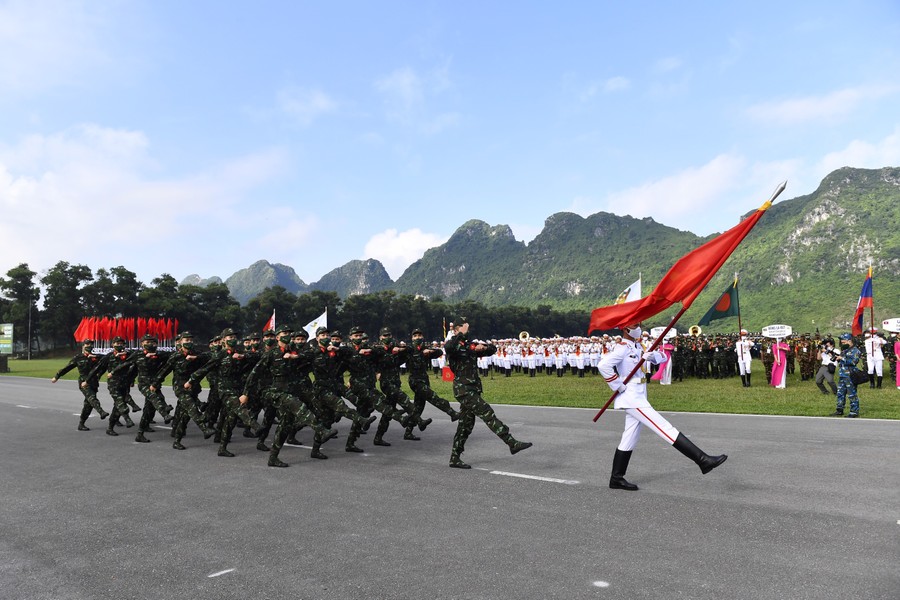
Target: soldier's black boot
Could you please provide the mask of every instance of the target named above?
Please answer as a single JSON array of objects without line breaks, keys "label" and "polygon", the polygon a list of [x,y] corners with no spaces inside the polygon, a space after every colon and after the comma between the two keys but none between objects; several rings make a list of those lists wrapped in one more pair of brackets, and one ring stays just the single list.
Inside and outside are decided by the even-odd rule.
[{"label": "soldier's black boot", "polygon": [[139,430],[135,439],[136,442],[143,443],[148,443],[152,440],[147,439],[144,435],[144,432]]},{"label": "soldier's black boot", "polygon": [[180,450],[185,450],[186,448],[181,443],[181,437],[176,437],[176,438],[172,445],[173,449]]},{"label": "soldier's black boot", "polygon": [[456,454],[451,454],[451,458],[449,464],[451,468],[467,469],[471,469],[471,466],[461,460],[460,456]]},{"label": "soldier's black boot", "polygon": [[123,419],[124,417],[126,427],[129,428],[133,427],[135,424],[134,422],[127,413],[122,415]]},{"label": "soldier's black boot", "polygon": [[875,389],[876,385],[876,377],[873,373],[869,375],[870,389]]},{"label": "soldier's black boot", "polygon": [[747,383],[747,387],[751,387],[751,374],[747,372],[746,377]]},{"label": "soldier's black boot", "polygon": [[78,430],[81,431],[90,431],[90,430],[85,424],[85,419],[81,419],[79,422],[78,426]]},{"label": "soldier's black boot", "polygon": [[243,433],[243,437],[247,438],[251,438],[256,437],[249,427],[245,427]]},{"label": "soldier's black boot", "polygon": [[629,482],[624,477],[633,451],[625,451],[617,449],[615,453],[609,485],[610,489],[620,489],[630,491],[636,491],[640,488],[638,486]]},{"label": "soldier's black boot", "polygon": [[452,422],[456,422],[460,417],[460,412],[452,409],[451,408],[451,412],[449,414],[451,421]]},{"label": "soldier's black boot", "polygon": [[284,468],[289,466],[288,464],[282,461],[277,457],[280,451],[280,447],[278,447],[273,442],[273,446],[270,453],[268,460],[268,467],[275,467]]},{"label": "soldier's black boot", "polygon": [[747,384],[746,375],[741,375],[742,387],[747,387]]},{"label": "soldier's black boot", "polygon": [[234,454],[227,450],[227,444],[224,442],[222,442],[218,450],[217,455],[221,457],[234,457]]},{"label": "soldier's black boot", "polygon": [[510,453],[514,455],[521,451],[529,448],[533,446],[533,443],[529,442],[522,442],[517,440],[510,435],[508,439],[509,440],[505,440],[510,450]]},{"label": "soldier's black boot", "polygon": [[876,385],[877,389],[881,389],[882,387],[883,376],[877,376],[877,383]]},{"label": "soldier's black boot", "polygon": [[429,425],[433,422],[433,419],[429,418],[425,419],[418,418],[418,427],[420,431],[424,431],[427,427]]},{"label": "soldier's black boot", "polygon": [[320,448],[321,444],[317,439],[313,444],[312,450],[310,454],[311,458],[320,459],[328,459],[327,455],[321,452]]},{"label": "soldier's black boot", "polygon": [[[265,452],[269,452],[272,448],[266,445],[265,441],[261,439],[259,439],[256,446],[257,450]],[[274,444],[273,442],[273,446],[274,448]]]},{"label": "soldier's black boot", "polygon": [[[100,419],[102,420],[106,419],[109,415],[110,413],[105,411],[102,407],[98,409],[98,411],[100,415]],[[873,377],[873,382],[872,387],[874,387],[874,379]]]},{"label": "soldier's black boot", "polygon": [[705,474],[722,464],[727,459],[727,455],[709,456],[692,443],[687,437],[680,433],[675,441],[674,446],[677,450],[697,464],[700,468],[702,473]]},{"label": "soldier's black boot", "polygon": [[414,435],[412,427],[408,427],[405,432],[404,435],[403,439],[406,440],[415,441],[419,441],[421,438],[415,435]]},{"label": "soldier's black boot", "polygon": [[141,409],[136,403],[133,399],[129,398],[127,402],[128,404],[131,408],[131,412],[137,412],[141,411]]}]

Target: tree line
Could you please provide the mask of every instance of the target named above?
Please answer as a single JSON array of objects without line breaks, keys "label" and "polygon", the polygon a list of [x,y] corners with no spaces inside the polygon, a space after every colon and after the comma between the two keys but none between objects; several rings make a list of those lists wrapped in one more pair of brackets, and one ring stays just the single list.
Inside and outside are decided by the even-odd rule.
[{"label": "tree line", "polygon": [[328,310],[328,327],[346,332],[357,324],[375,337],[381,327],[389,327],[397,338],[406,339],[413,328],[421,328],[428,339],[442,339],[444,325],[461,315],[469,318],[474,336],[485,338],[512,338],[524,330],[537,337],[581,335],[588,328],[589,312],[581,310],[557,311],[549,305],[488,307],[471,300],[449,305],[440,298],[429,299],[387,291],[340,298],[336,292],[317,291],[296,295],[279,286],[268,288],[243,306],[231,296],[227,285],[220,283],[206,286],[180,285],[171,275],[164,273],[147,284],[140,282],[135,273],[122,266],[93,270],[87,266],[60,261],[40,276],[25,263],[10,269],[0,281],[0,322],[14,323],[14,340],[24,343],[31,336],[33,351],[75,347],[73,335],[82,317],[146,317],[178,319],[181,330],[189,330],[200,340],[211,338],[227,326],[246,332],[260,331],[275,310],[276,323],[300,328]]}]

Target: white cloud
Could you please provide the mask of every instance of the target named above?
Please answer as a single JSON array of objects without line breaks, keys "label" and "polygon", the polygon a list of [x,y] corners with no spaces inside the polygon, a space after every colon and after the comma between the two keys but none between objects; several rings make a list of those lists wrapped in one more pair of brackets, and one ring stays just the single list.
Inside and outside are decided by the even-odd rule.
[{"label": "white cloud", "polygon": [[679,57],[671,56],[660,59],[654,65],[654,70],[661,72],[669,72],[682,68],[683,62]]},{"label": "white cloud", "polygon": [[[232,218],[236,207],[257,186],[286,171],[286,156],[278,149],[241,157],[203,172],[179,178],[158,177],[159,166],[149,153],[150,144],[142,132],[83,125],[52,135],[31,135],[12,147],[0,147],[0,242],[6,263],[29,262],[33,269],[45,268],[62,259],[96,266],[114,262],[138,270],[142,263],[152,262],[155,273],[178,268],[209,255],[208,248],[198,255],[195,244],[208,245],[225,239],[246,224],[248,220]],[[182,245],[170,243],[186,236],[192,242]],[[182,248],[191,253],[187,256],[181,255]]]},{"label": "white cloud", "polygon": [[718,223],[705,217],[705,209],[721,205],[724,198],[734,195],[748,179],[745,159],[739,156],[724,154],[699,167],[687,169],[664,178],[607,195],[603,200],[583,196],[575,199],[569,210],[586,216],[601,211],[638,218],[650,217],[666,225],[700,233],[709,233],[718,228]]},{"label": "white cloud", "polygon": [[873,85],[839,90],[819,96],[810,96],[757,104],[746,109],[747,115],[758,121],[782,124],[791,124],[814,121],[835,121],[854,112],[867,102],[900,92],[900,86],[892,85]]},{"label": "white cloud", "polygon": [[436,115],[432,105],[436,100],[453,87],[449,72],[449,63],[445,64],[425,74],[421,74],[411,67],[400,68],[375,82],[374,87],[381,95],[388,120],[413,129],[422,134],[431,135],[439,133],[458,124],[462,117],[458,113],[451,111],[443,111]]},{"label": "white cloud", "polygon": [[892,133],[881,140],[874,143],[861,140],[853,140],[844,149],[826,154],[816,165],[813,170],[815,176],[819,181],[833,171],[846,166],[857,168],[868,168],[873,169],[900,165],[900,126],[896,126]]},{"label": "white cloud", "polygon": [[29,0],[13,0],[0,4],[0,87],[7,91],[32,92],[72,83],[82,83],[82,77],[103,65],[113,61],[100,42],[112,35],[112,16],[115,6],[102,0],[87,2],[36,2]]},{"label": "white cloud", "polygon": [[307,127],[312,124],[314,120],[324,115],[335,112],[338,104],[324,92],[318,89],[311,90],[295,88],[280,90],[277,95],[277,102],[280,109],[292,120],[303,127]]},{"label": "white cloud", "polygon": [[618,76],[607,79],[604,83],[603,87],[604,91],[608,93],[627,90],[631,87],[631,83],[629,79],[621,76]]},{"label": "white cloud", "polygon": [[365,245],[363,258],[373,258],[378,260],[382,263],[392,279],[396,280],[410,264],[421,258],[426,250],[444,243],[448,238],[437,234],[424,232],[417,228],[411,229],[401,232],[392,228],[374,235]]}]

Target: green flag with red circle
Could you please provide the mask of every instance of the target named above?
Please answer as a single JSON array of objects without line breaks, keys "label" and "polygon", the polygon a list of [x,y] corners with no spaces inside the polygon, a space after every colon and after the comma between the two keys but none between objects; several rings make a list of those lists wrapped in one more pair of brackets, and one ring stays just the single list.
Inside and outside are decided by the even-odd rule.
[{"label": "green flag with red circle", "polygon": [[738,280],[736,276],[734,281],[723,293],[716,302],[699,321],[698,324],[702,326],[707,325],[712,321],[732,316],[737,316],[739,312],[738,287]]}]

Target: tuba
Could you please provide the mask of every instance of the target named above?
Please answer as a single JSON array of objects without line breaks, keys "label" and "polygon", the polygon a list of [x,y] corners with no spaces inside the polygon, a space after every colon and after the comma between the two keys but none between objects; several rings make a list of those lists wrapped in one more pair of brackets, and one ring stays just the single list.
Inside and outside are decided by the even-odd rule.
[{"label": "tuba", "polygon": [[525,331],[521,331],[518,336],[519,340],[524,342],[525,341],[529,340],[530,336],[529,332]]},{"label": "tuba", "polygon": [[694,325],[689,328],[689,334],[694,337],[697,337],[701,335],[702,331],[701,327],[698,325]]}]

